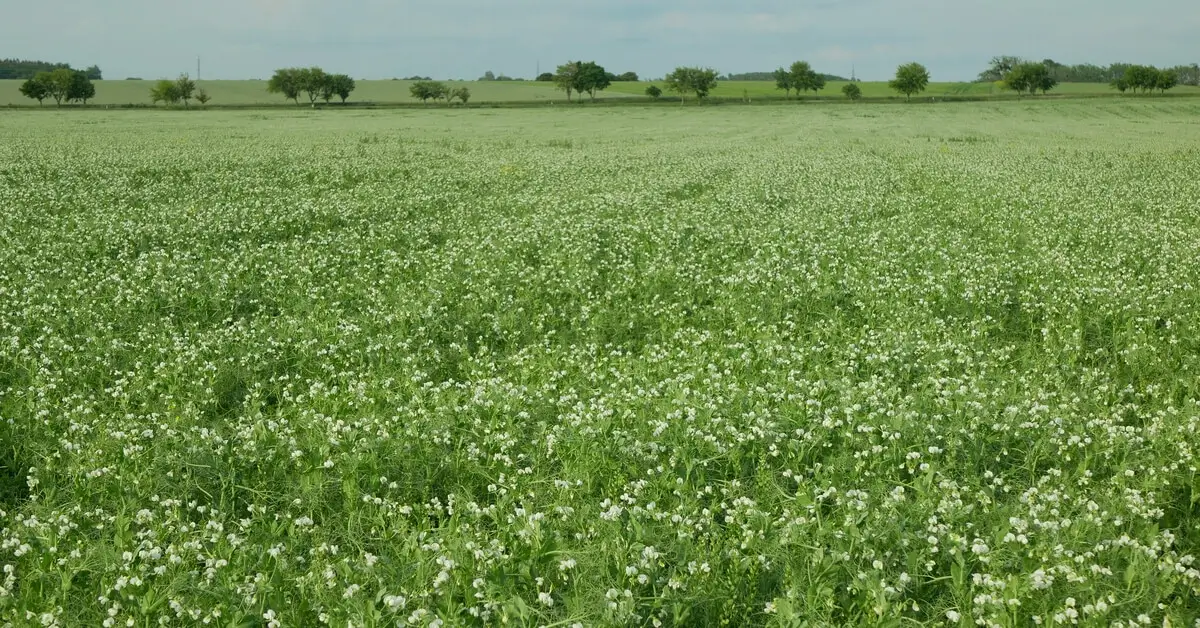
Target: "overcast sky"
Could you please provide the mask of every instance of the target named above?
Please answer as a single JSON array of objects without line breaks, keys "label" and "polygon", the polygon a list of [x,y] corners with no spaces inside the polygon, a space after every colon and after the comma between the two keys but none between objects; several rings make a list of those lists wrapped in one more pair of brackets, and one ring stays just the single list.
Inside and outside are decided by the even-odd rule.
[{"label": "overcast sky", "polygon": [[106,78],[161,78],[195,70],[197,54],[202,58],[202,79],[267,77],[275,67],[312,64],[359,78],[386,78],[416,74],[445,78],[476,78],[488,70],[526,78],[568,59],[595,60],[615,73],[633,69],[644,77],[659,77],[677,65],[708,65],[721,72],[766,71],[798,59],[810,60],[819,71],[849,75],[852,66],[867,81],[888,78],[899,63],[915,60],[927,64],[935,80],[969,80],[982,70],[993,55],[1006,54],[1071,63],[1125,61],[1164,65],[1200,62],[1200,9],[1193,0],[517,0],[15,0],[0,10],[0,56],[62,61],[80,67],[99,63]]}]

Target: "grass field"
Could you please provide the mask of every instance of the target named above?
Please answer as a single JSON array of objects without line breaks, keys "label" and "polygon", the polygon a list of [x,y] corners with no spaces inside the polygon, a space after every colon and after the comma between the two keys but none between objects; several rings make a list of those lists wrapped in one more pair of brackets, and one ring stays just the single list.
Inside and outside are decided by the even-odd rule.
[{"label": "grass field", "polygon": [[[448,82],[451,86],[465,85],[471,90],[473,102],[553,102],[560,103],[566,101],[565,94],[547,83],[527,82]],[[266,93],[266,81],[203,81],[198,84],[211,94],[213,106],[281,105],[291,103],[280,96]],[[155,81],[116,81],[97,81],[97,97],[92,103],[99,105],[149,105],[149,91]],[[382,104],[415,103],[409,92],[410,81],[359,81],[350,101]],[[782,99],[785,95],[770,82],[744,81],[723,81],[712,93],[712,97],[722,99],[761,98]],[[922,96],[926,98],[960,96],[1013,96],[991,84],[963,83],[933,83]],[[0,106],[37,106],[36,102],[21,95],[19,91],[21,81],[0,80]],[[605,100],[643,96],[647,86],[660,83],[643,82],[639,83],[616,83],[597,97]],[[1117,95],[1107,84],[1063,84],[1052,93],[1060,95]],[[865,98],[900,98],[885,82],[869,83],[860,83]],[[841,89],[844,83],[832,82],[816,98],[842,99]],[[1170,93],[1200,95],[1200,87],[1180,86]],[[54,106],[51,99],[44,106]],[[809,92],[805,98],[814,98]]]},{"label": "grass field", "polygon": [[1200,615],[1200,479],[1197,475],[1200,385],[1200,100],[1102,100],[957,103],[938,106],[333,111],[5,112],[0,121],[0,521],[0,626],[582,625],[1191,626]]}]

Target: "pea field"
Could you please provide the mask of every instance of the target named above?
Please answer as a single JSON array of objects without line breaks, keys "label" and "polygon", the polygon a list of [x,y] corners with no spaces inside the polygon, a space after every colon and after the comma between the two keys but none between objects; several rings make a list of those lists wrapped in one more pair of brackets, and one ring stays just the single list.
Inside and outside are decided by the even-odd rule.
[{"label": "pea field", "polygon": [[1200,626],[1200,100],[1116,98],[905,105],[720,106],[481,110],[0,111],[0,626],[875,626]]}]

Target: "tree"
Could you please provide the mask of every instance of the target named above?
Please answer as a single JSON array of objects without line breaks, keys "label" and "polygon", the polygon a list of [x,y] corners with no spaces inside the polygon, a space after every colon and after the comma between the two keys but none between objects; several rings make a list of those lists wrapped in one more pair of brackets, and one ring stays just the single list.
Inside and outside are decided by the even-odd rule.
[{"label": "tree", "polygon": [[912,62],[898,67],[895,78],[889,82],[889,87],[911,99],[911,95],[924,91],[929,83],[930,77],[928,70],[921,63]]},{"label": "tree", "polygon": [[458,99],[463,105],[467,104],[471,96],[470,90],[464,86],[454,90],[451,94],[451,98]]},{"label": "tree", "polygon": [[637,73],[632,71],[628,71],[623,73],[618,76],[616,80],[622,82],[639,82],[639,77]]},{"label": "tree", "polygon": [[424,103],[431,99],[437,100],[446,96],[448,92],[446,86],[441,81],[416,81],[410,87],[410,92],[413,97],[420,100]]},{"label": "tree", "polygon": [[570,103],[572,92],[576,90],[579,83],[579,76],[582,63],[574,61],[569,61],[568,63],[558,66],[554,77],[554,81],[560,90],[564,90]]},{"label": "tree", "polygon": [[323,69],[314,66],[309,68],[300,69],[298,72],[298,78],[300,90],[305,92],[308,96],[311,105],[315,106],[316,100],[324,94],[329,83],[330,77]]},{"label": "tree", "polygon": [[1135,90],[1139,89],[1145,92],[1156,88],[1159,80],[1159,71],[1155,68],[1151,66],[1139,65],[1130,65],[1125,69],[1124,76],[1124,80],[1128,87]]},{"label": "tree", "polygon": [[575,90],[581,93],[588,93],[592,101],[595,101],[595,92],[604,90],[611,85],[611,80],[604,68],[593,61],[579,63],[578,67],[577,80],[575,86]]},{"label": "tree", "polygon": [[84,71],[71,70],[67,93],[66,100],[71,101],[79,101],[86,105],[88,100],[95,97],[96,91],[94,83],[87,77],[87,73]]},{"label": "tree", "polygon": [[998,56],[991,59],[988,69],[978,75],[977,82],[991,82],[1000,81],[1018,65],[1022,63],[1021,58],[1014,56]]},{"label": "tree", "polygon": [[1128,90],[1130,86],[1126,81],[1124,77],[1114,78],[1110,83],[1110,87],[1118,90],[1119,92],[1124,93]]},{"label": "tree", "polygon": [[211,98],[207,92],[202,88],[197,90],[195,97],[201,106],[205,106],[209,102],[211,101]]},{"label": "tree", "polygon": [[826,83],[824,78],[813,70],[808,62],[804,61],[797,61],[790,66],[789,73],[792,87],[797,90],[798,94],[802,91],[812,91],[815,93],[824,88]]},{"label": "tree", "polygon": [[689,67],[678,67],[667,75],[664,79],[668,89],[679,94],[682,103],[688,93],[696,95],[698,103],[708,96],[711,90],[716,87],[718,74],[715,70],[709,68]]},{"label": "tree", "polygon": [[277,70],[269,81],[267,87],[268,93],[278,93],[284,95],[286,99],[291,99],[298,104],[298,97],[303,88],[301,77],[301,70],[294,68],[286,68]]},{"label": "tree", "polygon": [[781,67],[774,71],[773,75],[777,89],[785,89],[785,97],[790,97],[790,90],[793,88],[792,77],[789,71]]},{"label": "tree", "polygon": [[55,100],[57,106],[61,106],[63,100],[69,100],[68,95],[71,89],[73,78],[73,71],[68,68],[59,68],[49,72],[43,72],[38,74],[34,78],[41,81],[45,84],[48,95]]},{"label": "tree", "polygon": [[861,100],[862,94],[861,88],[854,82],[843,85],[842,92],[849,100]]},{"label": "tree", "polygon": [[19,90],[21,94],[29,98],[37,100],[40,106],[44,99],[51,96],[50,87],[47,80],[48,74],[43,72],[36,75],[32,78],[28,79],[20,86]]},{"label": "tree", "polygon": [[555,78],[554,73],[549,72],[545,72],[538,75],[536,79],[537,82],[554,82]]},{"label": "tree", "polygon": [[660,98],[662,94],[662,90],[658,87],[654,85],[651,85],[646,88],[645,93],[648,96],[654,99]]},{"label": "tree", "polygon": [[497,80],[495,74],[490,70],[485,72],[484,76],[479,79],[479,81],[493,81]]},{"label": "tree", "polygon": [[1165,94],[1165,91],[1172,89],[1179,84],[1179,75],[1173,70],[1159,70],[1155,86],[1161,93]]},{"label": "tree", "polygon": [[102,72],[98,65],[93,65],[84,70],[84,71],[88,79],[93,81],[98,80],[102,80]]},{"label": "tree", "polygon": [[185,105],[185,107],[189,106],[189,102],[193,97],[196,87],[195,83],[186,72],[179,76],[175,82],[179,98]]},{"label": "tree", "polygon": [[181,95],[179,91],[179,86],[176,81],[164,80],[160,80],[151,88],[150,93],[153,105],[162,102],[167,105],[172,105],[178,103],[181,99]]},{"label": "tree", "polygon": [[1005,75],[1003,82],[1006,88],[1011,89],[1019,93],[1028,92],[1033,94],[1040,90],[1044,94],[1056,86],[1058,82],[1051,74],[1049,69],[1044,62],[1024,62],[1015,66]]},{"label": "tree", "polygon": [[330,76],[330,86],[333,94],[339,96],[343,104],[345,103],[351,93],[356,89],[356,85],[354,79],[345,74],[335,74]]}]

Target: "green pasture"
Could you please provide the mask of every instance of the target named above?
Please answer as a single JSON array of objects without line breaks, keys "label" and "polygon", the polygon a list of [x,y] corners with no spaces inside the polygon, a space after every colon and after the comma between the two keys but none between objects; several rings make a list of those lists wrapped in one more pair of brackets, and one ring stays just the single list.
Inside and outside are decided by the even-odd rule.
[{"label": "green pasture", "polygon": [[[558,103],[566,101],[566,95],[551,84],[528,81],[514,82],[445,81],[452,86],[465,85],[470,89],[473,103],[535,102]],[[213,80],[198,82],[212,97],[211,106],[245,106],[286,104],[284,97],[266,92],[266,80]],[[97,97],[90,103],[101,106],[150,105],[149,92],[155,81],[129,80],[105,80],[96,83]],[[349,101],[355,103],[394,104],[419,102],[409,94],[410,81],[390,80],[364,80],[359,82]],[[721,81],[711,94],[714,99],[783,99],[785,94],[769,81]],[[993,84],[940,82],[931,84],[919,98],[1013,96],[1012,92]],[[597,97],[600,101],[644,96],[645,89],[651,84],[665,89],[665,84],[659,82],[614,83]],[[38,106],[19,92],[20,80],[0,80],[0,106]],[[1061,84],[1051,95],[1119,95],[1106,84]],[[865,99],[903,98],[890,89],[886,82],[860,82]],[[818,94],[806,93],[803,98],[842,99],[843,82],[831,82]],[[1169,93],[1200,95],[1200,87],[1180,86]],[[663,99],[678,98],[673,94],[665,92]],[[53,101],[47,100],[42,106],[54,106]]]}]

